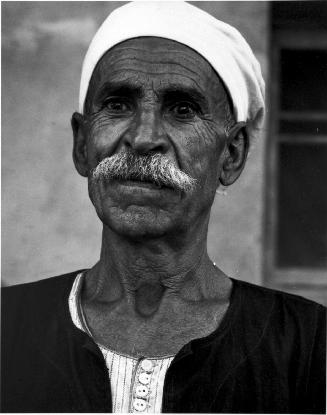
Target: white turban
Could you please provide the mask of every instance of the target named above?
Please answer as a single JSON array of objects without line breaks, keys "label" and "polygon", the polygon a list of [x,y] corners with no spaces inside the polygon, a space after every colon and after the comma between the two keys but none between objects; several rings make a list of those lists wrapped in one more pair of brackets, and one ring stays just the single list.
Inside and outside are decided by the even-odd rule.
[{"label": "white turban", "polygon": [[83,113],[85,99],[92,74],[98,62],[105,53],[114,46],[128,39],[146,36],[160,37],[176,41],[193,49],[205,58],[220,76],[229,92],[233,105],[234,116],[237,122],[246,121],[249,137],[262,125],[264,110],[264,83],[261,73],[260,66],[249,45],[238,31],[230,25],[216,19],[207,13],[194,6],[182,1],[173,2],[167,1],[145,2],[135,1],[127,4],[114,10],[106,19],[98,30],[90,44],[83,63],[80,86],[79,105],[79,111]]}]

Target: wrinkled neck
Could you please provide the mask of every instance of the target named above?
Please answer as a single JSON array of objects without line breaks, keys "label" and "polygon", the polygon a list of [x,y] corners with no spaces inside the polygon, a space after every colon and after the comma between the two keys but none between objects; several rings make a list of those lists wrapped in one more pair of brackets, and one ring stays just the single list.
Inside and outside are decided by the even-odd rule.
[{"label": "wrinkled neck", "polygon": [[213,279],[217,272],[208,256],[206,243],[208,222],[200,229],[196,229],[194,235],[187,234],[173,240],[167,237],[137,241],[125,238],[105,226],[103,230],[102,247],[100,260],[92,269],[87,272],[85,297],[87,301],[97,301],[103,303],[111,303],[125,299],[130,304],[134,306],[140,314],[149,315],[153,313],[165,299],[174,297],[189,301],[198,301],[204,298],[209,298]]}]

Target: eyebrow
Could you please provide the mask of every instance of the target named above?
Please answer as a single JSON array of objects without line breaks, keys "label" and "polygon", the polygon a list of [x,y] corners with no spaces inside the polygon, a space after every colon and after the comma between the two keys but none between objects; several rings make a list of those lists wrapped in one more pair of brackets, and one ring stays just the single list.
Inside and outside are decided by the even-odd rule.
[{"label": "eyebrow", "polygon": [[120,82],[106,82],[102,85],[101,86],[96,94],[96,100],[101,100],[105,98],[109,95],[124,96],[136,96],[134,95],[140,96],[141,94],[141,87],[133,84],[119,81]]}]

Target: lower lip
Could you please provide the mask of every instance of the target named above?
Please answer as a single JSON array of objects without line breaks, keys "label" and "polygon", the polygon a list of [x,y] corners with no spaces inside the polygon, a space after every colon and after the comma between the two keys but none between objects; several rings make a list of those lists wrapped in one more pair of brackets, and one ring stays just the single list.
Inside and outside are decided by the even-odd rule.
[{"label": "lower lip", "polygon": [[168,190],[173,191],[173,189],[165,186],[161,187],[153,183],[141,181],[133,181],[127,180],[125,181],[120,181],[116,183],[119,185],[121,185],[125,187],[129,187],[134,189],[139,188],[143,189],[147,189],[155,191],[159,191]]},{"label": "lower lip", "polygon": [[168,187],[160,187],[152,183],[137,181],[123,181],[113,180],[108,188],[108,191],[117,203],[125,206],[136,205],[144,206],[147,205],[156,205],[162,207],[166,205],[180,200],[182,196],[181,192],[180,192]]}]

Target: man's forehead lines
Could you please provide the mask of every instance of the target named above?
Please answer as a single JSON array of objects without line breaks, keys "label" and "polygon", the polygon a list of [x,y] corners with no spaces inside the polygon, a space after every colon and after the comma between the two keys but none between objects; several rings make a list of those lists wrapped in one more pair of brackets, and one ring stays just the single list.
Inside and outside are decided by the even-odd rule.
[{"label": "man's forehead lines", "polygon": [[133,52],[140,53],[161,54],[166,52],[170,52],[179,54],[182,53],[190,56],[194,59],[198,59],[203,60],[202,56],[196,51],[190,47],[182,43],[166,38],[143,36],[145,37],[140,37],[126,40],[114,46],[110,51],[110,53],[115,54],[117,52],[123,51],[123,53],[130,52],[135,53]]},{"label": "man's forehead lines", "polygon": [[152,53],[151,56],[130,57],[125,55],[113,58],[108,62],[104,62],[103,65],[102,72],[106,72],[112,70],[117,71],[117,67],[121,66],[121,70],[137,70],[143,73],[156,74],[160,74],[157,68],[160,67],[166,67],[166,69],[160,73],[173,73],[179,70],[181,74],[198,77],[200,77],[202,72],[202,77],[208,77],[209,67],[203,67],[202,70],[192,61],[180,56],[178,61],[174,60],[170,56],[165,57],[161,55],[157,61],[153,58]]},{"label": "man's forehead lines", "polygon": [[168,77],[173,76],[188,77],[198,84],[206,83],[212,77],[213,71],[209,63],[203,60],[201,65],[197,65],[195,61],[187,58],[181,54],[177,55],[175,58],[168,54],[162,53],[155,58],[152,53],[150,54],[142,54],[138,56],[133,56],[121,53],[112,55],[109,54],[104,56],[100,61],[95,71],[97,72],[100,78],[105,78],[109,75],[125,73],[150,75],[155,76]]},{"label": "man's forehead lines", "polygon": [[147,58],[150,63],[158,63],[158,59],[163,62],[168,61],[167,63],[176,64],[183,60],[187,66],[192,66],[197,67],[202,64],[207,69],[211,66],[203,57],[193,50],[189,48],[182,49],[178,48],[173,49],[161,48],[152,49],[131,47],[122,47],[108,51],[104,58],[108,57],[109,62],[113,60],[117,62],[124,60],[136,60],[140,57],[143,61]]}]

